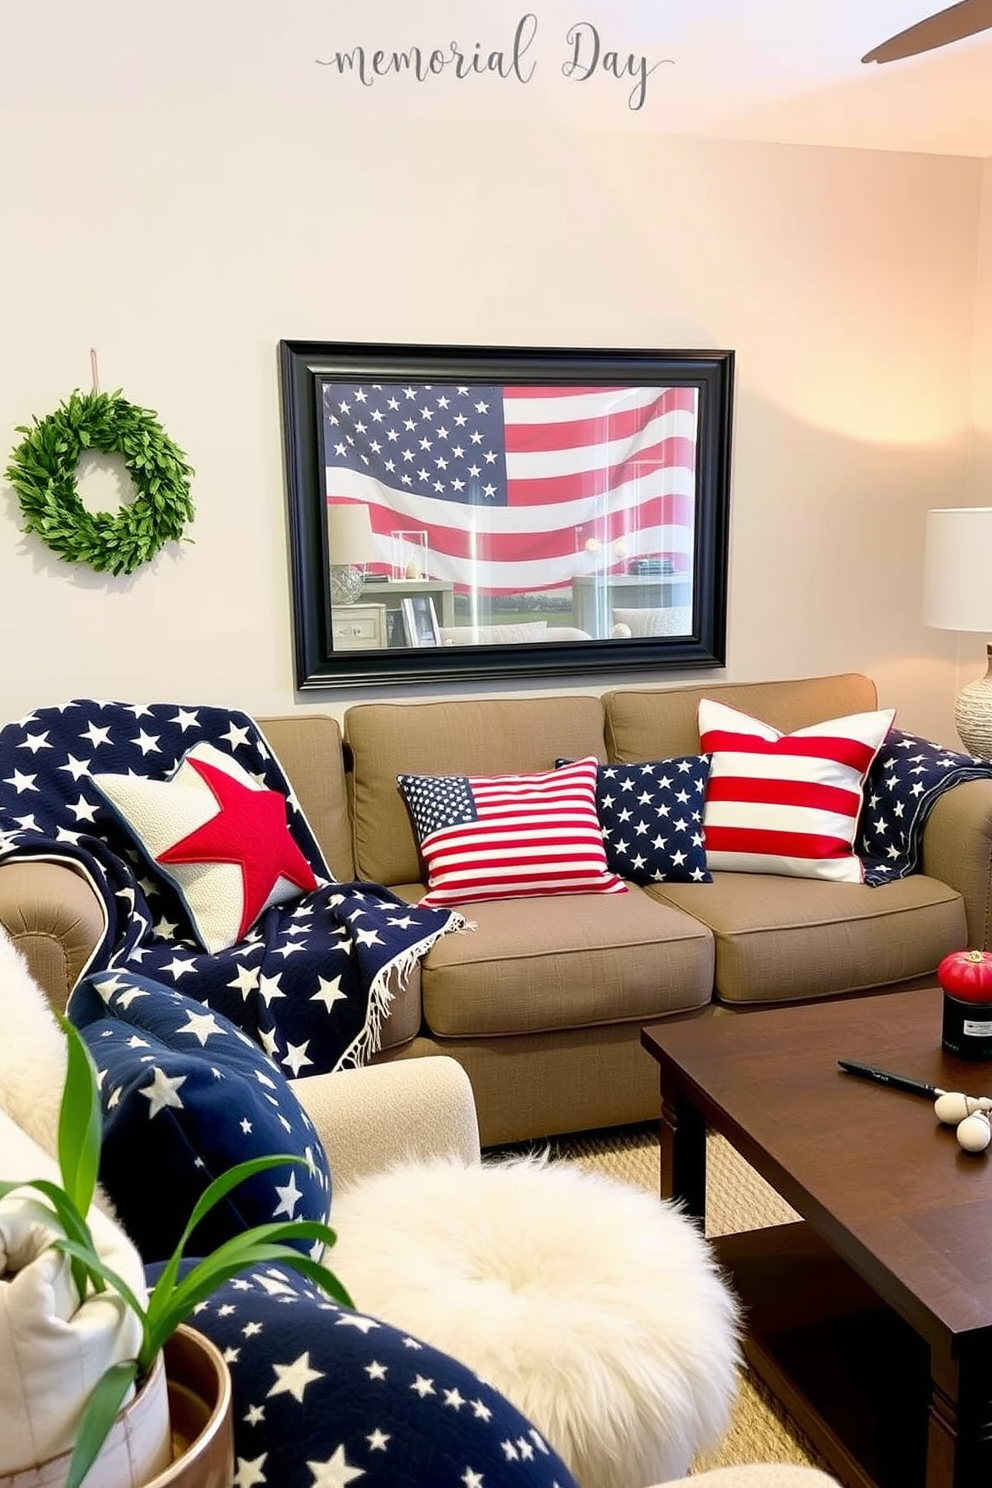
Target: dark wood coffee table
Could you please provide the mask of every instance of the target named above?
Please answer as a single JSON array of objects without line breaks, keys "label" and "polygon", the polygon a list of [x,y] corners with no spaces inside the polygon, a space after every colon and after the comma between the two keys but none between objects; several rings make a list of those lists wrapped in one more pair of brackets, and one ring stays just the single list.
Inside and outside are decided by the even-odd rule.
[{"label": "dark wood coffee table", "polygon": [[801,1221],[713,1241],[746,1308],[746,1358],[841,1480],[855,1488],[989,1488],[992,1483],[992,1150],[976,1158],[958,1149],[953,1128],[938,1125],[930,1101],[841,1073],[836,1062],[841,1057],[878,1065],[948,1089],[992,1095],[992,1065],[952,1060],[941,1053],[941,993],[929,989],[769,1010],[731,1012],[654,1024],[642,1030],[642,1044],[659,1062],[661,1085],[661,1194],[682,1199],[695,1217],[705,1215],[705,1140],[707,1127],[722,1134],[802,1217]]}]

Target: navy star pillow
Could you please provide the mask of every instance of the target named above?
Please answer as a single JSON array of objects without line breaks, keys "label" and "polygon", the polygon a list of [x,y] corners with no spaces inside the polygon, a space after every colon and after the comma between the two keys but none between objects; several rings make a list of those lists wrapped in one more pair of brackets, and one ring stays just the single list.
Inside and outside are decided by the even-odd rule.
[{"label": "navy star pillow", "polygon": [[702,815],[710,767],[710,755],[701,754],[641,763],[600,765],[597,772],[596,807],[605,842],[607,865],[617,875],[635,884],[713,882],[708,869],[702,829]]},{"label": "navy star pillow", "polygon": [[228,1281],[199,1306],[190,1321],[219,1347],[231,1373],[237,1486],[245,1488],[308,1488],[355,1483],[355,1488],[579,1488],[560,1457],[512,1404],[457,1360],[385,1323],[330,1302],[296,1274],[283,1268],[263,1267]]},{"label": "navy star pillow", "polygon": [[186,1253],[203,1254],[252,1225],[287,1219],[327,1220],[332,1185],[322,1142],[286,1079],[259,1046],[217,1011],[143,976],[107,971],[82,979],[69,998],[68,1017],[80,1030],[97,1067],[103,1120],[103,1141],[99,1175],[123,1225],[146,1262],[165,1258],[173,1252],[196,1202],[211,1180],[238,1163],[257,1156],[287,1154],[305,1161],[267,1170],[237,1187],[208,1214],[192,1235]]}]

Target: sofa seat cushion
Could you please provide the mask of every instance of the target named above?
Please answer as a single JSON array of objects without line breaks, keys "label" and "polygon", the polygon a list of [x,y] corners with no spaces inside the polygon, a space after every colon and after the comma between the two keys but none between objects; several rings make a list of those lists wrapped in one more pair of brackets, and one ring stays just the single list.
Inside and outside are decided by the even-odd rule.
[{"label": "sofa seat cushion", "polygon": [[945,953],[967,944],[964,904],[959,894],[935,879],[916,874],[883,887],[716,871],[711,885],[671,884],[653,886],[642,892],[697,918],[714,933],[716,954],[715,997],[732,1004],[795,1001],[889,985],[932,974]]},{"label": "sofa seat cushion", "polygon": [[[626,1022],[640,1022],[707,1004],[711,997],[713,966],[712,936],[702,924],[647,896],[646,891],[633,885],[625,895],[584,895],[488,902],[463,907],[474,929],[439,939],[420,965],[424,1019],[433,1035],[450,1038],[521,1034]],[[422,893],[420,885],[393,890],[412,901]]]}]

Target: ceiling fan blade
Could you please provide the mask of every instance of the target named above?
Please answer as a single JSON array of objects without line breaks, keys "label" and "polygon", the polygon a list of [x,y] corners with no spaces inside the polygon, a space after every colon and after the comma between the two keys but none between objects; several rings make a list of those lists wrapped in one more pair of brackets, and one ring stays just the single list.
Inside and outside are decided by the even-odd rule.
[{"label": "ceiling fan blade", "polygon": [[912,26],[876,47],[861,59],[863,63],[874,62],[883,63],[908,57],[958,41],[992,27],[992,0],[959,0],[959,2]]}]

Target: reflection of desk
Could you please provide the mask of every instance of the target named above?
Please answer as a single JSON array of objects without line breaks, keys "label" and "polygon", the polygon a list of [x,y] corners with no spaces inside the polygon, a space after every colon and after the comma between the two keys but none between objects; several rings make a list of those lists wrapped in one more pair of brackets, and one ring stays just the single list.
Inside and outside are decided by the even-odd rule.
[{"label": "reflection of desk", "polygon": [[434,600],[439,625],[452,626],[454,622],[453,584],[449,581],[423,579],[419,580],[394,580],[383,583],[366,582],[362,589],[360,598],[363,603],[374,602],[385,605],[388,611],[401,611],[403,598],[415,595],[430,595]]},{"label": "reflection of desk", "polygon": [[609,638],[613,623],[612,614],[614,608],[665,608],[688,605],[692,603],[691,574],[649,576],[641,575],[605,575],[576,577],[572,583],[574,624],[596,638]]},{"label": "reflection of desk", "polygon": [[332,642],[334,650],[347,651],[385,648],[387,644],[386,611],[383,604],[332,605]]},{"label": "reflection of desk", "polygon": [[385,639],[385,604],[333,604],[330,614],[330,632],[335,650],[380,650],[388,643]]}]

